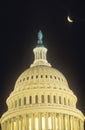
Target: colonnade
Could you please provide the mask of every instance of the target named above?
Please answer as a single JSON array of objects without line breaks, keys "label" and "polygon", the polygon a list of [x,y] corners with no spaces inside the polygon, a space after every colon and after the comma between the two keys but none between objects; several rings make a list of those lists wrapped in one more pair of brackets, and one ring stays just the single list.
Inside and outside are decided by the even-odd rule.
[{"label": "colonnade", "polygon": [[38,114],[28,114],[21,116],[17,116],[11,119],[7,119],[7,121],[6,121],[1,124],[2,128],[2,130],[84,130],[84,122],[76,117],[69,115],[60,114],[52,113],[40,113]]}]

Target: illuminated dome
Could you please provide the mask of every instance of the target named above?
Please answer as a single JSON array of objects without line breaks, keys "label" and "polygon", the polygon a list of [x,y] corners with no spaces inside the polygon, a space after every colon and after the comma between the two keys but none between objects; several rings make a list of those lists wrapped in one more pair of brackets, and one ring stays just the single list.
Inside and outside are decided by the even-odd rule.
[{"label": "illuminated dome", "polygon": [[34,54],[34,61],[27,70],[26,70],[20,75],[15,84],[14,90],[11,93],[7,100],[8,111],[3,114],[1,118],[1,122],[2,130],[84,130],[84,116],[81,111],[76,108],[77,98],[69,87],[66,79],[63,74],[56,69],[52,67],[50,63],[48,63],[46,56],[47,50],[48,49],[44,47],[42,39],[43,37],[41,30],[38,34],[38,38],[37,45],[33,50]]},{"label": "illuminated dome", "polygon": [[[49,88],[54,89],[61,89],[67,91],[69,91],[69,88],[66,80],[62,73],[61,73],[57,70],[53,68],[48,66],[41,65],[39,66],[35,66],[28,69],[20,75],[20,76],[16,82],[14,90],[14,92],[22,91],[28,89],[32,89],[36,88],[39,89],[43,87],[43,89]],[[43,85],[44,83],[44,87]]]}]

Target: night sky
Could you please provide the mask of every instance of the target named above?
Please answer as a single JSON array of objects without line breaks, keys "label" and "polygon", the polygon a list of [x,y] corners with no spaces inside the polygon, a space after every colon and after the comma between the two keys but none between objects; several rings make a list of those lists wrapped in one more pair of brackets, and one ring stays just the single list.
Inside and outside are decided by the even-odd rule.
[{"label": "night sky", "polygon": [[[68,81],[70,87],[78,98],[77,108],[80,109],[85,115],[85,46],[85,5],[83,1],[81,0],[78,3],[78,0],[68,0],[63,1],[59,0],[54,1],[48,0],[39,1],[35,0],[36,1],[28,0],[24,1],[20,0],[15,0],[13,1],[9,0],[7,1],[2,1],[2,2],[0,10],[0,117],[7,110],[6,101],[7,98],[11,92],[14,88],[15,83],[20,74],[26,69],[28,68],[33,61],[34,57],[33,52],[32,52],[37,43],[37,34],[39,30],[42,30],[44,39],[43,37],[44,44],[48,49],[47,57],[48,61],[52,64],[53,67],[59,70],[64,74]],[[67,15],[71,15],[70,16],[74,21],[73,23],[69,23],[67,20]]]}]

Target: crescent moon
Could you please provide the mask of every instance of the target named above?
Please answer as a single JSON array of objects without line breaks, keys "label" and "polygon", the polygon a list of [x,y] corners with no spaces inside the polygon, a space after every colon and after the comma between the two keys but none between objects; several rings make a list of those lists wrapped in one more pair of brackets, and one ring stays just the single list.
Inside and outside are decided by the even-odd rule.
[{"label": "crescent moon", "polygon": [[68,22],[72,23],[73,21],[70,17],[69,15],[67,18]]}]

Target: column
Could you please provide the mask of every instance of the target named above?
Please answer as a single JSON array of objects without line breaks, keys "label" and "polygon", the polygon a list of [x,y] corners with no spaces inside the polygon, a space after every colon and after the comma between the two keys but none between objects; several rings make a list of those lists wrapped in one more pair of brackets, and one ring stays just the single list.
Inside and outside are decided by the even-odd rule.
[{"label": "column", "polygon": [[80,130],[84,130],[84,124],[82,120],[80,120]]},{"label": "column", "polygon": [[42,113],[39,113],[38,117],[39,121],[38,119],[39,126],[38,124],[39,127],[39,130],[41,130],[42,123],[41,114]]},{"label": "column", "polygon": [[79,119],[77,117],[77,130],[81,130],[79,128]]},{"label": "column", "polygon": [[29,130],[29,118],[27,114],[26,117],[26,127],[27,129],[25,130]]},{"label": "column", "polygon": [[26,115],[24,115],[23,118],[24,130],[27,130],[26,119]]},{"label": "column", "polygon": [[51,114],[51,118],[52,126],[52,130],[55,130],[54,121],[55,123],[55,116],[54,115],[56,114],[52,113]]},{"label": "column", "polygon": [[59,119],[58,117],[59,123],[59,130],[63,130],[63,115],[61,114],[59,114]]},{"label": "column", "polygon": [[65,115],[65,130],[68,130],[68,115]]},{"label": "column", "polygon": [[19,130],[19,117],[17,117],[16,120],[16,129]]},{"label": "column", "polygon": [[[6,122],[3,123],[4,129],[5,130],[6,128]],[[3,129],[2,128],[2,130],[3,130]]]},{"label": "column", "polygon": [[48,113],[47,113],[43,116],[45,116],[45,129],[48,130]]},{"label": "column", "polygon": [[12,129],[10,127],[10,123],[8,119],[7,124],[7,130],[8,130]]},{"label": "column", "polygon": [[21,118],[21,130],[23,130],[23,115]]},{"label": "column", "polygon": [[48,130],[52,130],[52,115],[53,114],[49,113],[48,118]]},{"label": "column", "polygon": [[15,120],[11,119],[11,130],[14,130],[14,121]]},{"label": "column", "polygon": [[55,126],[56,130],[59,130],[59,114],[56,114],[55,121]]},{"label": "column", "polygon": [[73,116],[70,116],[70,130],[73,130]]},{"label": "column", "polygon": [[70,130],[70,120],[69,115],[67,115],[67,119],[68,123],[67,122],[68,126],[68,130]]},{"label": "column", "polygon": [[62,113],[61,118],[62,130],[66,129],[64,127],[64,117]]},{"label": "column", "polygon": [[53,130],[56,130],[56,113],[54,113],[54,125]]},{"label": "column", "polygon": [[[34,130],[34,125],[33,114],[31,116],[31,130]],[[35,118],[35,117],[34,116],[34,118]]]}]

